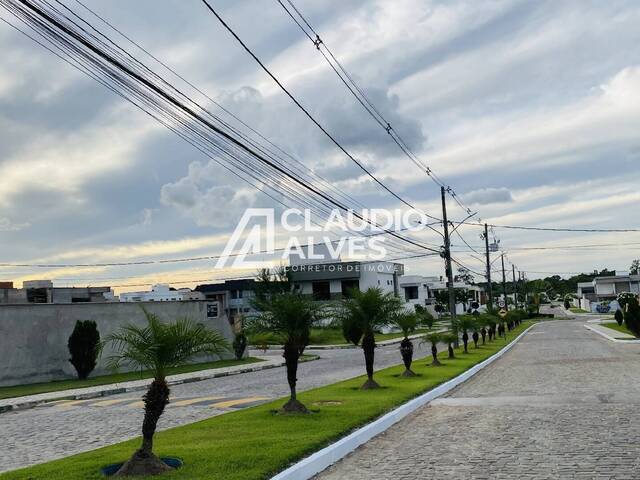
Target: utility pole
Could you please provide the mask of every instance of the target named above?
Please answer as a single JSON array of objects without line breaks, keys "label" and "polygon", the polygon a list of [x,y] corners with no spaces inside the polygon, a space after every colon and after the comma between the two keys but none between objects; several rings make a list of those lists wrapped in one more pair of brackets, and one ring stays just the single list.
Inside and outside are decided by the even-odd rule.
[{"label": "utility pole", "polygon": [[512,264],[512,278],[513,282],[514,300],[514,304],[516,310],[518,308],[517,293],[517,287],[515,275],[515,265]]},{"label": "utility pole", "polygon": [[451,317],[451,323],[452,331],[456,331],[455,320],[456,322],[456,309],[455,298],[454,281],[452,268],[449,233],[446,206],[445,188],[441,186],[441,193],[443,217],[444,237],[444,246],[445,264],[449,297],[449,305]]},{"label": "utility pole", "polygon": [[509,311],[508,310],[507,298],[506,289],[506,278],[505,273],[504,258],[504,254],[501,255],[502,267],[502,281],[503,293],[505,305],[505,310]]},{"label": "utility pole", "polygon": [[488,230],[488,226],[485,222],[484,229],[485,242],[486,254],[486,273],[488,289],[488,303],[489,310],[493,310],[493,296],[492,292],[491,269],[490,258],[489,243]]}]

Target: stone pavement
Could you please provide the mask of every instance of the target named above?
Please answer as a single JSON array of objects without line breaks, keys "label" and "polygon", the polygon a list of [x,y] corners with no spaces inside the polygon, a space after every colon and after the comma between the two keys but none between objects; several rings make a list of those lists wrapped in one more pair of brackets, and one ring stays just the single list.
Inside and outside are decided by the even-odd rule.
[{"label": "stone pavement", "polygon": [[611,342],[584,328],[582,321],[563,320],[539,323],[506,355],[444,397],[419,410],[317,476],[316,480],[510,479],[639,479],[640,472],[640,345],[627,345]]},{"label": "stone pavement", "polygon": [[[95,405],[101,400],[82,401],[64,405],[44,405],[25,410],[16,410],[0,414],[0,431],[2,435],[2,461],[0,465],[0,472],[59,458],[110,444],[140,435],[143,411],[140,406],[136,407],[130,392],[104,398],[105,403]],[[183,405],[171,405],[159,421],[160,430],[197,421],[228,412],[232,409],[286,396],[288,389],[284,367],[265,370],[171,386],[172,400],[176,402],[185,401]],[[361,349],[341,349],[317,352],[321,359],[300,364],[298,378],[300,391],[332,383],[364,374],[364,361]],[[376,369],[401,363],[398,345],[377,348],[375,362]],[[425,357],[428,353],[428,345],[415,341],[415,358]],[[262,355],[274,361],[282,361],[281,352],[270,351]],[[248,400],[246,404],[227,404],[238,400]],[[252,357],[263,353],[251,351]]]}]

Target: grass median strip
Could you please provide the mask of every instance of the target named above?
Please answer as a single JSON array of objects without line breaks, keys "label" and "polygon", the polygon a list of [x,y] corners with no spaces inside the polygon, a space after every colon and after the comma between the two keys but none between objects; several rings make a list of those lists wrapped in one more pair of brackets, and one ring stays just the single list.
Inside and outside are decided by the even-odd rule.
[{"label": "grass median strip", "polygon": [[[475,349],[471,346],[467,355],[456,349],[456,359],[448,360],[446,351],[440,353],[441,367],[430,367],[431,357],[414,361],[412,368],[418,376],[410,378],[399,377],[405,366],[399,365],[376,372],[375,377],[383,389],[363,391],[359,389],[363,376],[301,393],[298,398],[315,411],[309,415],[274,415],[273,410],[282,406],[284,399],[226,414],[188,425],[167,430],[156,435],[155,450],[159,456],[176,456],[184,461],[183,468],[155,478],[202,480],[206,479],[243,480],[266,479],[296,461],[323,447],[407,401],[458,375],[497,352],[528,327],[532,323],[527,321],[508,334],[508,340],[499,339]],[[88,480],[101,478],[100,467],[126,460],[139,445],[139,438],[70,457],[0,475],[1,480]]]},{"label": "grass median strip", "polygon": [[[624,333],[632,336],[635,337],[635,335],[627,328],[626,324],[618,325],[618,324],[614,322],[609,322],[611,323],[602,323],[601,326],[602,326],[615,331],[616,332]],[[610,336],[616,336],[616,334],[612,332]]]},{"label": "grass median strip", "polygon": [[[145,379],[154,377],[152,371],[143,371],[141,372],[130,372],[99,376],[83,380],[74,379],[5,387],[0,387],[0,399],[12,398],[16,397],[68,390],[73,389],[105,385]],[[257,358],[250,357],[240,360],[224,360],[192,364],[170,369],[167,375],[173,375],[240,365],[247,365],[263,361]]]}]

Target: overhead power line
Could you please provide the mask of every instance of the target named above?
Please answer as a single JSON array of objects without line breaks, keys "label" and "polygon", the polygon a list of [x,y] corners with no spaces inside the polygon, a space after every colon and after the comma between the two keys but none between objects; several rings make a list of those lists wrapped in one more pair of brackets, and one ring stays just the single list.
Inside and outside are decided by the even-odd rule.
[{"label": "overhead power line", "polygon": [[[623,233],[640,232],[640,228],[626,228],[614,229],[602,228],[598,229],[594,228],[583,228],[561,227],[549,227],[527,226],[504,225],[494,224],[488,224],[488,226],[495,228],[512,229],[538,231],[567,232],[601,233]],[[467,225],[485,228],[483,224],[472,222],[461,222]]]},{"label": "overhead power line", "polygon": [[[380,180],[358,160],[330,133],[326,129],[300,102],[281,82],[239,36],[211,5],[207,0],[201,0],[205,6],[216,18],[221,24],[235,39],[241,46],[258,64],[262,69],[294,103],[330,141],[375,182],[390,194],[402,203],[415,210],[420,211],[419,209],[396,193]],[[432,219],[441,220],[437,217],[425,213],[426,216]]]}]

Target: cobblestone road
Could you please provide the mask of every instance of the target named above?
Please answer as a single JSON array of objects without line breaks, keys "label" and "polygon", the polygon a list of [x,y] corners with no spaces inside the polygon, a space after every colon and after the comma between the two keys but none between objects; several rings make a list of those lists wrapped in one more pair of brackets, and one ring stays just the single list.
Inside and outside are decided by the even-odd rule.
[{"label": "cobblestone road", "polygon": [[[10,470],[58,458],[107,445],[139,435],[143,414],[142,407],[133,408],[131,399],[136,394],[126,393],[105,398],[106,403],[95,407],[99,400],[52,406],[42,406],[27,410],[0,414],[0,431],[2,435],[2,459],[0,471]],[[211,400],[169,407],[160,419],[159,428],[164,429],[197,421],[226,412],[231,408],[253,405],[261,400],[231,405],[225,402],[222,407],[217,403],[218,397],[235,399],[276,398],[288,395],[285,370],[281,367],[263,371],[184,384],[171,387],[172,397],[177,401],[196,397]],[[321,356],[320,360],[302,363],[299,368],[299,389],[305,390],[364,374],[364,361],[361,349],[340,349],[309,352]],[[376,368],[402,363],[397,344],[376,349]],[[416,358],[428,355],[426,347],[415,340]],[[271,351],[267,355],[281,355],[275,351]]]},{"label": "cobblestone road", "polygon": [[489,367],[444,397],[421,409],[316,477],[316,480],[510,479],[640,479],[640,345],[615,344],[587,330],[579,321],[556,321],[538,324],[508,353]]}]

